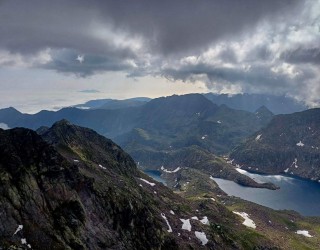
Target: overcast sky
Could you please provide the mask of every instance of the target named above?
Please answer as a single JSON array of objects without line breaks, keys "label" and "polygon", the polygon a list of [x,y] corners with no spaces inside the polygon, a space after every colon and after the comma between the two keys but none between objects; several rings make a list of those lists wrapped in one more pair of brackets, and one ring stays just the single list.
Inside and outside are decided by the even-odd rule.
[{"label": "overcast sky", "polygon": [[279,95],[290,95],[311,105],[318,105],[320,92],[320,0],[270,0],[266,1],[248,0],[121,0],[79,0],[33,1],[0,0],[0,108],[13,106],[24,112],[35,112],[41,109],[51,109],[83,102],[90,99],[107,98],[127,98],[137,96],[147,96],[152,97],[193,92],[239,93],[269,93]]}]

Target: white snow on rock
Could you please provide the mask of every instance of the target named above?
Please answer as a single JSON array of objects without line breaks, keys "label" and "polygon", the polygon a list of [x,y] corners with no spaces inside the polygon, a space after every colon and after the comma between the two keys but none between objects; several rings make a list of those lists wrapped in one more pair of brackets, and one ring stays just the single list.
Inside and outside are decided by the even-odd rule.
[{"label": "white snow on rock", "polygon": [[183,224],[182,225],[182,229],[184,230],[191,231],[191,228],[190,219],[180,219]]},{"label": "white snow on rock", "polygon": [[178,167],[175,169],[171,171],[172,170],[168,170],[162,166],[161,165],[161,170],[167,173],[175,173],[177,172],[182,168]]},{"label": "white snow on rock", "polygon": [[106,167],[105,167],[100,164],[99,163],[99,167],[103,169],[106,169]]},{"label": "white snow on rock", "polygon": [[175,214],[173,210],[170,210],[170,212],[172,215],[176,215]]},{"label": "white snow on rock", "polygon": [[205,139],[207,135],[205,135],[200,138],[203,140]]},{"label": "white snow on rock", "polygon": [[14,233],[13,235],[17,234],[17,233],[23,229],[23,225],[18,225],[18,227]]},{"label": "white snow on rock", "polygon": [[173,232],[171,227],[169,223],[167,218],[166,217],[164,213],[161,213],[161,217],[165,220],[168,226],[168,230],[166,230],[170,233]]},{"label": "white snow on rock", "polygon": [[193,216],[193,217],[190,218],[194,220],[199,220],[197,216]]},{"label": "white snow on rock", "polygon": [[290,168],[288,168],[283,171],[286,173],[288,173],[289,169]]},{"label": "white snow on rock", "polygon": [[242,224],[248,227],[253,228],[254,228],[255,230],[256,226],[253,220],[250,219],[248,214],[244,212],[236,212],[234,211],[232,212],[240,216],[244,219],[244,222]]},{"label": "white snow on rock", "polygon": [[207,217],[208,216],[204,216],[202,220],[200,220],[201,223],[205,225],[210,225],[209,221]]},{"label": "white snow on rock", "polygon": [[205,233],[203,232],[195,231],[195,236],[201,241],[202,245],[206,245],[208,241],[208,240]]},{"label": "white snow on rock", "polygon": [[244,175],[248,173],[247,171],[240,168],[241,167],[236,167],[235,170],[242,174],[244,174]]},{"label": "white snow on rock", "polygon": [[75,162],[79,162],[80,161],[76,159],[72,160]]},{"label": "white snow on rock", "polygon": [[31,249],[31,245],[29,244],[26,246],[30,249]]},{"label": "white snow on rock", "polygon": [[21,244],[24,244],[22,245],[27,244],[27,242],[25,238],[22,238],[21,240]]},{"label": "white snow on rock", "polygon": [[260,134],[256,136],[255,140],[258,141],[261,139],[262,134]]},{"label": "white snow on rock", "polygon": [[295,233],[297,234],[304,235],[302,236],[309,237],[309,238],[314,236],[312,236],[312,234],[311,236],[307,230],[299,230]]},{"label": "white snow on rock", "polygon": [[216,122],[219,124],[223,123],[219,120]]},{"label": "white snow on rock", "polygon": [[5,123],[0,123],[0,128],[6,130],[11,128]]},{"label": "white snow on rock", "polygon": [[215,202],[216,200],[214,198],[210,198],[211,200]]},{"label": "white snow on rock", "polygon": [[295,158],[295,159],[291,165],[291,167],[294,166],[292,167],[298,168],[297,162],[297,158]]},{"label": "white snow on rock", "polygon": [[148,184],[151,186],[155,186],[155,183],[150,182],[142,178],[139,178],[139,179]]},{"label": "white snow on rock", "polygon": [[227,161],[228,164],[233,164],[234,159]]},{"label": "white snow on rock", "polygon": [[304,142],[303,144],[302,141],[298,141],[300,142],[296,143],[297,146],[302,147],[304,146]]}]

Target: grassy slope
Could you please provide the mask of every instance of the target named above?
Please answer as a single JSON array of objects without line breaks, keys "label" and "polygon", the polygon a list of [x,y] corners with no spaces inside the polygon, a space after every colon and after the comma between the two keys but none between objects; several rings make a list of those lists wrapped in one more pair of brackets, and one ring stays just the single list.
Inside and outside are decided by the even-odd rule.
[{"label": "grassy slope", "polygon": [[[254,229],[243,230],[244,226],[240,225],[244,220],[240,217],[235,215],[235,220],[239,222],[233,226],[236,228],[235,237],[241,240],[243,245],[246,245],[247,249],[252,249],[252,242],[261,237],[272,240],[277,248],[290,250],[295,249],[319,249],[320,243],[320,217],[304,217],[293,211],[274,210],[263,206],[234,197],[227,196],[218,186],[213,180],[210,180],[208,175],[200,171],[191,169],[181,170],[181,180],[180,178],[181,187],[175,192],[191,201],[198,202],[199,206],[203,206],[203,204],[213,203],[217,206],[222,206],[229,211],[246,212],[255,223],[258,228]],[[296,234],[296,230],[308,230],[313,237],[311,238]],[[214,202],[211,198],[214,198]]]}]

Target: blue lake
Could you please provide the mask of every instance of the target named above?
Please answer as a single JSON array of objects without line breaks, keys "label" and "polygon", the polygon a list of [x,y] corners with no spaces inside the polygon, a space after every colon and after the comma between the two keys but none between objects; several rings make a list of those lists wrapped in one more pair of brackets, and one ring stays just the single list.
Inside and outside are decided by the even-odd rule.
[{"label": "blue lake", "polygon": [[161,171],[148,169],[144,169],[146,170],[143,170],[143,172],[155,180],[164,184],[165,186],[166,184],[166,183],[164,179],[162,178],[161,177]]},{"label": "blue lake", "polygon": [[281,209],[294,210],[303,215],[310,216],[320,216],[320,183],[299,179],[278,175],[262,175],[249,173],[245,171],[240,171],[244,174],[252,178],[258,182],[271,182],[280,187],[280,190],[273,190],[245,187],[228,180],[214,178],[220,188],[228,194],[262,205],[278,210]]}]

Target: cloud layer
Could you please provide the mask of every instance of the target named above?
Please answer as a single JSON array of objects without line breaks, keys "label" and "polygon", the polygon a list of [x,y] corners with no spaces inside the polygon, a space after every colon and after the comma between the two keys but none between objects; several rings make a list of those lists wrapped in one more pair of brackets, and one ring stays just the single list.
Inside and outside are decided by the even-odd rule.
[{"label": "cloud layer", "polygon": [[[150,76],[159,76],[174,80],[182,80],[186,82],[205,82],[210,91],[235,93],[237,92],[287,94],[314,105],[318,104],[320,91],[319,81],[320,47],[320,0],[270,0],[266,1],[246,0],[231,1],[209,0],[195,1],[191,0],[163,1],[150,0],[130,1],[71,1],[42,1],[38,0],[24,1],[11,0],[0,2],[0,67],[22,67],[53,70],[63,74],[74,74],[82,78],[102,72],[125,72],[129,77]],[[83,63],[76,60],[79,55],[83,55]]]}]

